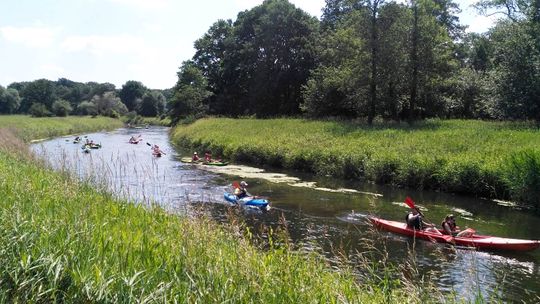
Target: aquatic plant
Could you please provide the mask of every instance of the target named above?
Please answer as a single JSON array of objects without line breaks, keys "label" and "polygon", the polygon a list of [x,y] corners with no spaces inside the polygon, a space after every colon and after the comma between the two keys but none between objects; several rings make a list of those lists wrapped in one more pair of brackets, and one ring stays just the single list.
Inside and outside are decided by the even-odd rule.
[{"label": "aquatic plant", "polygon": [[[351,178],[420,189],[432,189],[458,193],[465,193],[488,198],[513,199],[529,203],[532,196],[540,197],[539,188],[530,183],[508,184],[515,174],[507,165],[514,162],[510,156],[540,146],[540,134],[533,123],[490,122],[463,120],[429,120],[412,125],[404,124],[377,124],[373,126],[345,121],[315,121],[299,119],[270,119],[266,120],[246,119],[208,118],[199,120],[189,125],[179,125],[171,133],[173,142],[179,147],[216,151],[228,160],[302,170],[318,174],[346,178]],[[540,170],[540,163],[529,162],[517,170],[530,177]],[[530,193],[527,197],[518,193]]]}]

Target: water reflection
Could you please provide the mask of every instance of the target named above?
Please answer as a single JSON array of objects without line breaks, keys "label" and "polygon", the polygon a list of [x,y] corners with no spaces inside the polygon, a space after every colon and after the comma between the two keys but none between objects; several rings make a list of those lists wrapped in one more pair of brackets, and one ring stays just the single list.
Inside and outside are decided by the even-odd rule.
[{"label": "water reflection", "polygon": [[[113,132],[86,134],[95,142],[103,144],[103,148],[84,154],[79,144],[73,144],[69,138],[60,138],[33,145],[34,150],[48,159],[55,168],[69,170],[112,191],[117,195],[144,204],[159,204],[172,212],[185,213],[203,212],[219,221],[229,222],[230,205],[223,200],[223,192],[231,190],[231,181],[245,178],[249,180],[250,192],[270,198],[273,210],[267,213],[251,210],[241,210],[242,217],[250,227],[264,237],[269,227],[276,229],[285,223],[292,242],[302,251],[318,252],[337,264],[337,256],[346,253],[354,264],[354,256],[365,250],[366,239],[381,246],[386,246],[390,261],[399,265],[407,262],[409,250],[414,248],[416,262],[422,274],[436,273],[435,284],[444,292],[456,292],[466,299],[473,299],[479,289],[485,295],[496,293],[505,301],[537,302],[540,289],[540,253],[488,253],[467,249],[448,247],[423,241],[415,242],[409,238],[380,231],[376,237],[364,218],[371,213],[392,220],[403,220],[407,210],[403,202],[404,197],[411,196],[434,223],[438,224],[447,213],[454,213],[460,227],[474,227],[478,233],[506,237],[530,239],[540,239],[540,217],[483,200],[434,192],[406,190],[327,178],[316,178],[308,175],[235,165],[224,167],[207,167],[181,163],[177,159],[192,152],[179,155],[168,143],[167,128],[151,128],[147,130],[121,129]],[[159,145],[168,155],[160,158],[154,158],[147,143]],[[128,138],[142,133],[143,142],[137,145],[128,144]]]}]

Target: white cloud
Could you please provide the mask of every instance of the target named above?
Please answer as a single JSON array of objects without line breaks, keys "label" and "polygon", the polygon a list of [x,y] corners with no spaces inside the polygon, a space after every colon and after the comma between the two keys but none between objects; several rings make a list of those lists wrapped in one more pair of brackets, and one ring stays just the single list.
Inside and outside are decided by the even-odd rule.
[{"label": "white cloud", "polygon": [[39,70],[46,74],[61,75],[56,77],[57,78],[59,77],[66,72],[64,68],[60,66],[54,64],[48,63],[50,64],[44,64],[40,66]]},{"label": "white cloud", "polygon": [[33,48],[45,48],[51,46],[54,40],[57,30],[52,28],[40,26],[26,27],[20,27],[6,26],[0,28],[0,33],[2,37],[6,40],[11,42],[23,44],[25,46]]},{"label": "white cloud", "polygon": [[144,40],[138,37],[129,35],[90,35],[86,36],[70,36],[65,39],[61,45],[62,49],[68,52],[88,52],[95,55],[114,54],[133,53],[144,44]]},{"label": "white cloud", "polygon": [[308,13],[313,16],[320,18],[322,14],[322,9],[325,5],[325,1],[323,0],[290,0],[290,2],[294,4],[296,7],[300,8]]},{"label": "white cloud", "polygon": [[469,26],[468,24],[467,32],[474,32],[481,33],[485,32],[495,25],[498,17],[494,16],[480,16],[478,15],[469,21]]},{"label": "white cloud", "polygon": [[166,7],[169,3],[169,0],[110,0],[111,2],[120,4],[139,9],[146,10],[150,9],[151,10],[162,9]]}]

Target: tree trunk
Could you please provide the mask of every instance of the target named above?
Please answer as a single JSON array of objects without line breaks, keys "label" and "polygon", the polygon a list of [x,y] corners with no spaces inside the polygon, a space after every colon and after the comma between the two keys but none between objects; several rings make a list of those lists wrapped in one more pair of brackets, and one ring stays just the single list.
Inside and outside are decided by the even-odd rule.
[{"label": "tree trunk", "polygon": [[375,0],[372,2],[371,35],[371,68],[370,91],[370,101],[368,109],[368,124],[371,125],[373,121],[375,114],[375,109],[377,101],[377,56],[378,36],[377,13],[379,1]]},{"label": "tree trunk", "polygon": [[415,112],[416,112],[417,93],[418,85],[418,71],[419,67],[418,54],[418,9],[416,1],[413,1],[413,23],[412,32],[411,39],[412,37],[411,52],[411,64],[412,70],[411,81],[408,119],[411,124],[416,118]]}]

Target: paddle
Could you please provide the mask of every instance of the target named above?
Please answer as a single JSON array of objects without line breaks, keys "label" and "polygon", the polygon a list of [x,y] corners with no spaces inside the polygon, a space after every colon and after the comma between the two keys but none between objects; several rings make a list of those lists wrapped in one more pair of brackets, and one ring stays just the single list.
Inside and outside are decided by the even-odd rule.
[{"label": "paddle", "polygon": [[[434,225],[430,220],[426,218],[422,212],[416,207],[414,202],[410,197],[406,197],[405,202],[405,204],[411,208],[411,209],[415,209],[422,217],[424,219],[429,223]],[[442,235],[442,238],[444,238],[446,242],[451,243],[455,242],[454,241],[453,237],[449,235]]]},{"label": "paddle", "polygon": [[[146,144],[152,148],[153,150],[154,145],[153,145],[148,142]],[[166,155],[166,153],[161,150],[159,150],[159,154],[160,153],[164,155]]]}]

